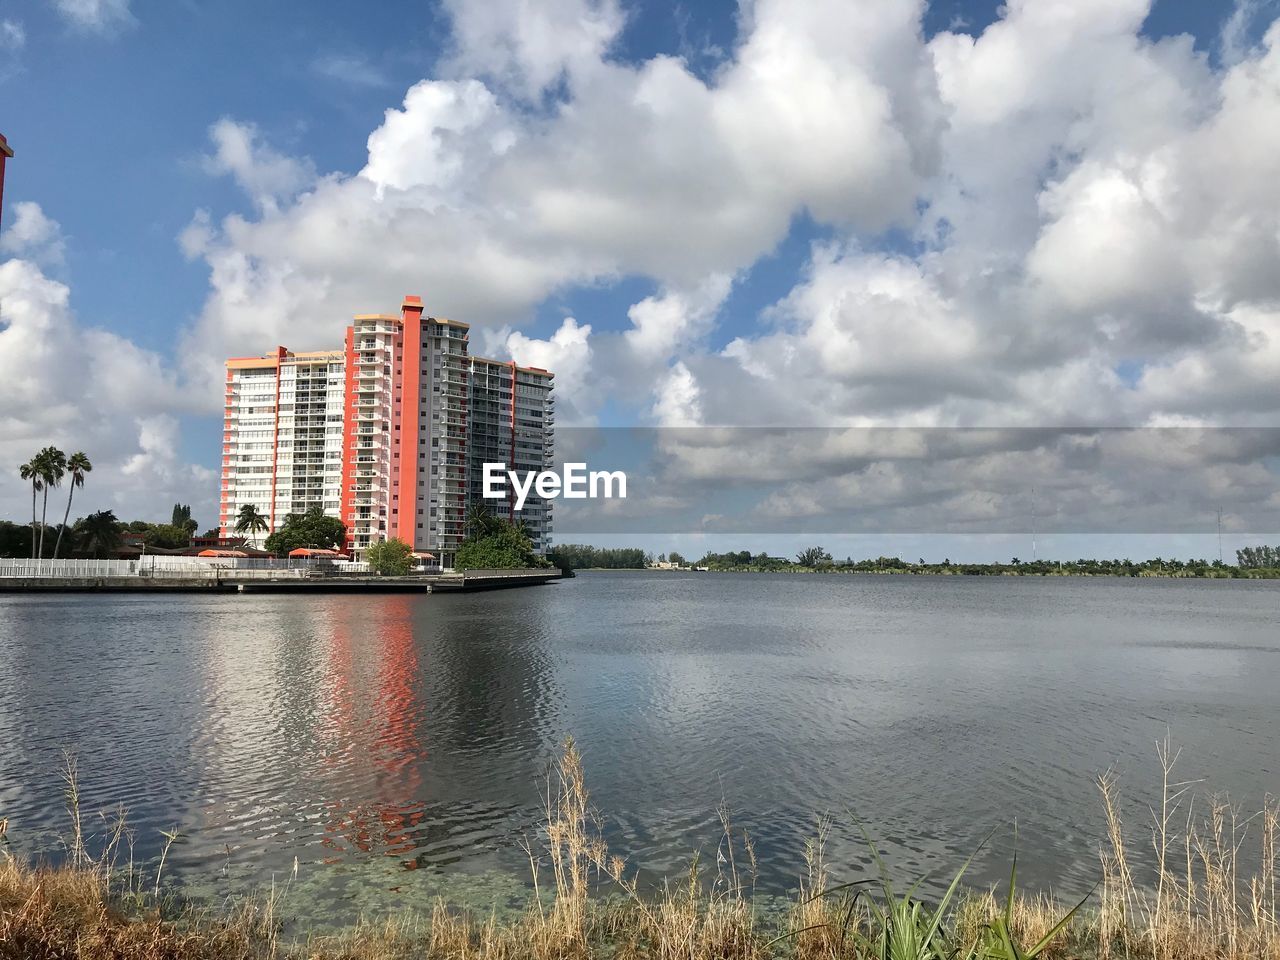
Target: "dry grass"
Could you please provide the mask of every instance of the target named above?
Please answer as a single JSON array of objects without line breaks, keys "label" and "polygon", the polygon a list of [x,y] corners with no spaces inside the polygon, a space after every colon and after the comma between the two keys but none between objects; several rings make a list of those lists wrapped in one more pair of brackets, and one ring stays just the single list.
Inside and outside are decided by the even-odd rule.
[{"label": "dry grass", "polygon": [[[864,960],[969,960],[1020,957],[1056,927],[1067,908],[1045,897],[969,893],[950,911],[940,935],[903,957],[895,945],[912,939],[883,935],[891,893],[864,886],[832,888],[825,856],[823,824],[805,850],[805,875],[794,904],[783,916],[761,917],[754,894],[755,856],[751,841],[721,810],[722,837],[712,866],[693,861],[687,874],[653,892],[642,888],[637,872],[607,848],[587,793],[580,754],[570,740],[548,783],[545,824],[526,847],[535,891],[528,909],[516,918],[477,915],[439,902],[429,916],[407,916],[382,924],[360,924],[338,935],[286,941],[279,934],[280,893],[216,916],[176,907],[161,896],[160,869],[146,876],[133,864],[131,835],[122,816],[106,822],[93,856],[79,807],[73,760],[68,762],[65,781],[72,829],[62,866],[41,868],[9,855],[0,818],[0,960],[171,960],[598,960]],[[1159,804],[1151,810],[1150,849],[1132,847],[1126,835],[1116,779],[1109,773],[1098,781],[1108,822],[1098,896],[1043,947],[1046,960],[1086,957],[1160,960],[1280,960],[1275,866],[1280,807],[1270,796],[1261,811],[1248,819],[1222,797],[1200,798],[1172,776],[1178,757],[1166,743],[1158,747],[1165,773]],[[1011,931],[1016,953],[998,947],[990,933],[1004,924]]]},{"label": "dry grass", "polygon": [[[1268,794],[1261,810],[1247,817],[1222,794],[1193,794],[1193,783],[1173,779],[1178,756],[1167,740],[1157,747],[1164,773],[1159,808],[1151,813],[1151,847],[1155,881],[1144,886],[1135,881],[1129,844],[1121,821],[1117,783],[1110,773],[1098,780],[1108,820],[1108,843],[1102,853],[1102,895],[1097,924],[1098,952],[1101,957],[1139,955],[1153,960],[1280,957],[1280,916],[1276,894],[1277,826],[1280,821],[1280,803]],[[1246,877],[1246,863],[1253,864]]]}]

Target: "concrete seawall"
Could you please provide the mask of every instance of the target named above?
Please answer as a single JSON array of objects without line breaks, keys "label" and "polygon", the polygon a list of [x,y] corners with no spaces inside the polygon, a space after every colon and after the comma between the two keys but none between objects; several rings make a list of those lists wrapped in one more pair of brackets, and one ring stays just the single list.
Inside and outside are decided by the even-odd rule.
[{"label": "concrete seawall", "polygon": [[53,577],[0,577],[0,593],[296,593],[328,594],[391,593],[436,593],[504,589],[542,585],[561,578],[560,570],[485,570],[462,574],[416,575],[403,577],[347,576],[280,577],[236,577],[234,571],[226,571],[223,575],[186,577],[177,576]]}]

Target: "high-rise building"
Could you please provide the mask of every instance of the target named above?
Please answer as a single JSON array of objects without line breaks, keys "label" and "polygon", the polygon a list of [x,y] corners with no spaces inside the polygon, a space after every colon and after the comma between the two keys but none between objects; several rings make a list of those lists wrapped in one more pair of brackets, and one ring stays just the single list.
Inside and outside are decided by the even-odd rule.
[{"label": "high-rise building", "polygon": [[344,357],[344,388],[341,493],[338,511],[334,515],[342,519],[347,529],[348,545],[363,549],[371,543],[388,538],[388,494],[392,473],[392,452],[393,422],[396,417],[396,372],[401,364],[401,321],[393,315],[358,315],[347,329]]},{"label": "high-rise building", "polygon": [[224,535],[232,533],[243,506],[252,506],[274,531],[290,513],[303,513],[317,506],[336,517],[340,506],[343,460],[344,355],[340,350],[295,354],[280,346],[273,352],[260,357],[227,360],[220,508],[220,526]]},{"label": "high-rise building", "polygon": [[[469,324],[425,315],[420,297],[405,297],[399,314],[357,315],[347,328],[344,350],[294,355],[282,347],[262,358],[236,358],[227,362],[227,420],[224,438],[222,529],[229,536],[244,503],[253,504],[276,530],[287,515],[317,506],[346,524],[349,547],[357,556],[378,540],[398,538],[449,567],[464,536],[465,515],[470,504],[483,501],[495,514],[524,522],[538,550],[550,546],[552,506],[532,494],[518,514],[513,504],[482,500],[483,465],[487,462],[522,471],[550,468],[554,438],[554,374],[544,370],[469,355]],[[323,395],[314,369],[324,367]]]},{"label": "high-rise building", "polygon": [[[519,472],[540,471],[551,467],[554,437],[553,375],[544,370],[478,357],[471,361],[470,404],[471,417],[468,495],[472,503],[482,498],[484,462],[503,462]],[[531,490],[518,516],[515,510],[514,494],[509,495],[505,516],[509,519],[522,521],[536,545],[548,546],[551,530],[551,505]],[[501,505],[495,504],[495,512],[503,516]]]}]

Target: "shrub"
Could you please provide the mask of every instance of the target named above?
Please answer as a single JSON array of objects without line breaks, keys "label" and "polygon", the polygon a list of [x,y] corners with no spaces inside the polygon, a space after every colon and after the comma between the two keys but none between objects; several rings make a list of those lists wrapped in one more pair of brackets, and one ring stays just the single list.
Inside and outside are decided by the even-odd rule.
[{"label": "shrub", "polygon": [[408,574],[413,566],[412,548],[406,542],[395,538],[375,543],[369,547],[366,554],[366,560],[375,574],[387,576],[402,576]]}]

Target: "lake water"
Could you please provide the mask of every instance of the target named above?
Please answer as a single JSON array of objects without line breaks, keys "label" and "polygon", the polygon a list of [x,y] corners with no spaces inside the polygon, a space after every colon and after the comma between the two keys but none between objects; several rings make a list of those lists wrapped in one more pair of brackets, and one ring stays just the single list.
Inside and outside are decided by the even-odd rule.
[{"label": "lake water", "polygon": [[[1168,732],[1184,748],[1179,770],[1252,805],[1280,786],[1280,585],[1268,582],[676,574],[588,573],[547,587],[484,594],[346,597],[242,596],[0,596],[0,811],[19,850],[54,852],[67,827],[60,771],[63,749],[76,752],[86,824],[100,833],[103,812],[126,806],[138,859],[156,856],[167,828],[182,833],[164,870],[193,896],[216,898],[288,879],[290,913],[333,920],[428,902],[437,892],[484,905],[521,900],[528,871],[521,839],[535,839],[549,763],[568,734],[580,741],[593,798],[611,846],[652,877],[681,871],[697,851],[714,864],[722,801],[756,842],[762,894],[793,890],[819,816],[828,816],[827,851],[842,880],[865,874],[869,857],[852,818],[865,822],[901,878],[955,870],[991,829],[1019,824],[1020,879],[1070,893],[1095,879],[1103,821],[1093,777],[1111,766],[1120,771],[1135,841],[1142,845],[1142,811],[1159,785],[1154,743]],[[976,864],[973,880],[993,882],[1007,874],[1010,830],[1003,828]]]}]

